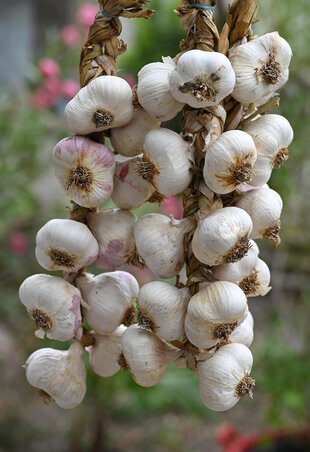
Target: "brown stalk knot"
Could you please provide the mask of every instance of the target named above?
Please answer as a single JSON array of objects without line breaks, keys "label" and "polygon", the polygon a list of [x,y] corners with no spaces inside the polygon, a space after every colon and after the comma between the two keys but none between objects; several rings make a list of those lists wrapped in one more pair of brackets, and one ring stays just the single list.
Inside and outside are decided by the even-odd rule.
[{"label": "brown stalk knot", "polygon": [[131,324],[135,321],[136,315],[136,311],[134,306],[130,306],[126,312],[122,321],[122,325],[123,324],[128,327],[128,326],[133,325]]},{"label": "brown stalk knot", "polygon": [[143,310],[142,308],[139,308],[138,313],[138,322],[139,326],[140,326],[153,332],[157,331],[156,330],[154,322],[153,322]]},{"label": "brown stalk knot", "polygon": [[278,152],[275,157],[272,164],[273,168],[280,168],[283,163],[288,159],[288,148],[286,147],[282,147]]},{"label": "brown stalk knot", "polygon": [[119,356],[118,360],[117,361],[121,369],[121,370],[125,371],[129,371],[130,369],[128,364],[123,353],[122,352]]},{"label": "brown stalk knot", "polygon": [[216,94],[215,90],[204,82],[198,80],[195,82],[187,82],[178,88],[181,92],[186,94],[190,92],[196,99],[199,103],[207,99],[212,100],[214,99]]},{"label": "brown stalk knot", "polygon": [[47,314],[37,308],[30,313],[32,319],[34,320],[37,327],[42,329],[45,331],[49,331],[51,330],[53,325],[52,320],[51,318],[47,316]]},{"label": "brown stalk knot", "polygon": [[242,280],[239,284],[239,286],[243,291],[246,295],[252,294],[256,294],[255,293],[259,286],[258,273],[258,272],[255,268],[249,275],[242,279]]},{"label": "brown stalk knot", "polygon": [[262,65],[259,69],[257,67],[255,70],[257,74],[262,76],[263,82],[268,85],[271,84],[273,85],[277,83],[281,74],[281,67],[280,63],[276,61],[274,56],[271,52],[269,55],[269,60]]},{"label": "brown stalk knot", "polygon": [[216,326],[215,326],[213,335],[214,335],[215,338],[227,341],[230,335],[235,329],[237,327],[238,323],[236,320],[235,322],[220,324]]},{"label": "brown stalk knot", "polygon": [[103,110],[97,110],[93,115],[93,121],[97,129],[98,128],[108,126],[113,122],[114,118],[114,117],[110,112]]},{"label": "brown stalk knot", "polygon": [[224,262],[227,263],[231,263],[236,262],[243,258],[247,253],[251,247],[251,244],[247,236],[245,236],[240,239],[237,243],[224,257]]},{"label": "brown stalk knot", "polygon": [[136,165],[136,170],[137,174],[141,176],[143,179],[148,181],[152,183],[153,178],[155,174],[159,174],[159,172],[153,163],[145,156],[139,160],[137,160]]},{"label": "brown stalk knot", "polygon": [[138,252],[136,248],[130,255],[127,260],[126,262],[128,265],[132,265],[142,270],[145,268],[145,262]]},{"label": "brown stalk knot", "polygon": [[253,389],[255,385],[255,380],[252,378],[247,374],[245,374],[245,375],[239,382],[236,387],[235,394],[240,397],[247,396],[251,398],[253,397]]},{"label": "brown stalk knot", "polygon": [[59,266],[62,266],[70,268],[74,267],[74,264],[72,256],[71,256],[65,252],[53,249],[50,249],[47,253],[53,263]]},{"label": "brown stalk knot", "polygon": [[279,233],[281,226],[280,218],[275,224],[264,230],[262,234],[263,238],[265,238],[274,241],[277,247],[280,244],[281,240]]},{"label": "brown stalk knot", "polygon": [[69,189],[71,185],[75,185],[80,188],[87,190],[85,191],[90,191],[90,188],[93,180],[92,176],[92,172],[89,169],[82,166],[77,167],[71,171],[70,177],[68,179],[67,186],[67,190]]}]

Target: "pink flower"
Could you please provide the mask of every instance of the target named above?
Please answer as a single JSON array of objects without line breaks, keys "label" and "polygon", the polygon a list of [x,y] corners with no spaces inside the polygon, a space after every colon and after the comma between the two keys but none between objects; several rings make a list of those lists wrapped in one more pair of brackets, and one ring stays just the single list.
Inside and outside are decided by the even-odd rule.
[{"label": "pink flower", "polygon": [[54,100],[53,96],[44,89],[42,88],[38,88],[33,94],[31,98],[31,102],[34,107],[36,108],[43,109],[47,109],[53,106],[54,104]]},{"label": "pink flower", "polygon": [[161,204],[161,212],[166,215],[173,215],[175,219],[182,219],[183,217],[183,207],[181,199],[176,196],[172,196],[170,197],[165,199]]},{"label": "pink flower", "polygon": [[78,22],[87,27],[89,27],[93,24],[94,20],[95,17],[98,12],[98,7],[91,3],[84,3],[79,9],[77,14],[77,18]]},{"label": "pink flower", "polygon": [[61,81],[57,78],[48,78],[44,80],[43,84],[43,88],[55,99],[59,97],[62,91],[62,85]]},{"label": "pink flower", "polygon": [[65,44],[71,47],[73,47],[79,44],[81,39],[81,36],[79,31],[77,27],[73,25],[67,25],[62,28],[61,33],[62,40],[63,40]]},{"label": "pink flower", "polygon": [[70,99],[71,99],[76,95],[80,88],[79,83],[72,79],[67,79],[63,81],[61,90],[63,95],[67,98]]},{"label": "pink flower", "polygon": [[56,77],[58,76],[60,72],[60,68],[57,62],[54,60],[50,58],[44,58],[39,61],[38,66],[40,70],[44,77]]},{"label": "pink flower", "polygon": [[230,444],[228,446],[225,450],[227,451],[225,452],[245,452],[250,451],[252,450],[254,446],[258,444],[258,437],[255,434],[251,435],[241,436],[237,438]]},{"label": "pink flower", "polygon": [[124,77],[124,78],[130,86],[132,89],[137,83],[137,81],[134,75],[130,74],[126,74]]},{"label": "pink flower", "polygon": [[226,423],[222,425],[221,425],[217,431],[216,434],[216,438],[217,442],[221,445],[224,450],[231,444],[239,437],[239,434],[237,429],[236,426],[230,423]]},{"label": "pink flower", "polygon": [[25,254],[27,250],[27,242],[25,234],[21,231],[15,231],[10,235],[9,239],[9,243],[10,249],[13,254],[18,255],[20,256]]}]

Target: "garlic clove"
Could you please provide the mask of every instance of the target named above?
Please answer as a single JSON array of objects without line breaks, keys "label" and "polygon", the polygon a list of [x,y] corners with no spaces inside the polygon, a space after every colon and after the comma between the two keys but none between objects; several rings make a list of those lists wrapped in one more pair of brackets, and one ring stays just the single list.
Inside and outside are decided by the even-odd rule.
[{"label": "garlic clove", "polygon": [[65,111],[65,120],[70,130],[77,134],[84,135],[124,125],[128,123],[131,119],[133,114],[132,95],[132,91],[129,85],[123,78],[107,75],[93,79],[87,86],[83,87],[67,105]]},{"label": "garlic clove", "polygon": [[55,147],[53,153],[53,158],[56,176],[64,190],[67,196],[81,206],[90,208],[98,206],[110,198],[113,188],[113,180],[115,165],[113,153],[105,146],[99,143],[94,142],[87,138],[79,136],[73,136],[62,140]]},{"label": "garlic clove", "polygon": [[174,70],[172,71],[170,79],[170,89],[172,94],[176,100],[187,104],[194,108],[203,108],[216,105],[233,91],[235,83],[235,75],[229,60],[224,54],[216,52],[207,52],[200,50],[189,50],[181,55]]},{"label": "garlic clove", "polygon": [[114,179],[114,187],[112,197],[113,202],[120,208],[129,210],[134,209],[140,206],[149,199],[154,191],[154,187],[150,183],[137,173],[136,168],[140,158],[131,158],[116,162],[116,169]]},{"label": "garlic clove", "polygon": [[186,189],[191,181],[192,175],[190,170],[191,164],[189,157],[189,143],[182,139],[179,134],[164,128],[151,130],[146,136],[144,144],[144,155],[137,167],[138,174],[151,183],[158,192],[165,196],[171,196],[179,194]]},{"label": "garlic clove", "polygon": [[49,348],[40,349],[31,354],[25,363],[26,377],[30,385],[34,386],[44,392],[58,404],[62,409],[70,409],[76,407],[84,398],[86,391],[86,370],[84,362],[84,350],[79,342],[74,342],[68,351],[62,351]]},{"label": "garlic clove", "polygon": [[139,308],[138,319],[139,325],[152,331],[164,340],[172,341],[184,336],[184,321],[188,302],[190,298],[190,292],[188,288],[178,288],[168,283],[161,281],[154,281],[143,285],[140,289],[138,298]]},{"label": "garlic clove", "polygon": [[135,250],[135,242],[133,232],[137,217],[132,213],[125,210],[113,209],[110,209],[98,212],[89,212],[86,217],[88,226],[99,243],[99,253],[96,261],[96,265],[98,268],[110,271],[118,268],[125,264]]},{"label": "garlic clove", "polygon": [[236,76],[236,83],[232,95],[238,101],[244,104],[248,104],[253,103],[257,105],[262,105],[278,90],[285,84],[288,79],[289,70],[288,69],[292,53],[290,46],[284,39],[279,36],[278,32],[271,32],[253,39],[247,43],[236,46],[231,49],[229,57]]},{"label": "garlic clove", "polygon": [[93,330],[99,334],[108,334],[113,332],[119,325],[124,324],[126,325],[131,323],[135,315],[135,303],[138,296],[139,288],[138,282],[131,274],[121,271],[117,271],[109,273],[104,273],[94,276],[88,273],[84,273],[76,279],[76,283],[82,294],[84,300],[89,307],[82,309],[84,318]]},{"label": "garlic clove", "polygon": [[248,308],[245,294],[237,285],[226,281],[217,281],[208,285],[201,290],[190,299],[185,319],[185,332],[190,342],[199,348],[206,349],[214,346],[222,340],[228,341],[230,335],[244,319],[246,317]]},{"label": "garlic clove", "polygon": [[195,226],[187,219],[175,220],[173,217],[169,217],[161,214],[151,213],[142,216],[137,222],[134,229],[134,234],[138,253],[152,272],[160,278],[167,279],[176,276],[182,268],[184,263],[184,246],[183,244],[185,235]]},{"label": "garlic clove", "polygon": [[165,58],[163,63],[157,62],[148,64],[143,67],[138,74],[138,82],[137,93],[139,102],[146,111],[152,116],[161,121],[167,121],[175,117],[179,111],[183,108],[183,104],[177,101],[172,95],[170,91],[169,79],[174,68],[175,64],[171,58]]},{"label": "garlic clove", "polygon": [[141,386],[148,387],[153,386],[158,383],[163,376],[170,364],[178,358],[182,352],[174,347],[170,345],[150,331],[141,328],[136,325],[131,325],[124,333],[121,340],[122,344],[123,356],[120,360],[123,370],[129,370],[136,383]]},{"label": "garlic clove", "polygon": [[253,140],[251,136],[245,132],[238,130],[232,130],[222,133],[206,150],[205,161],[203,173],[206,184],[215,192],[221,194],[229,193],[235,190],[238,185],[251,181],[253,174],[253,166],[257,157],[257,151]]},{"label": "garlic clove", "polygon": [[77,221],[66,219],[53,219],[44,225],[38,232],[36,238],[36,248],[35,252],[38,263],[44,268],[48,270],[62,270],[68,272],[76,272],[83,267],[91,264],[96,260],[99,250],[99,246],[96,240],[86,225]]},{"label": "garlic clove", "polygon": [[254,336],[253,327],[254,322],[253,319],[252,315],[249,310],[247,316],[244,320],[231,334],[229,340],[234,343],[239,343],[245,345],[246,347],[250,347],[253,341]]},{"label": "garlic clove", "polygon": [[252,219],[253,227],[250,237],[254,239],[259,238],[264,238],[272,240],[278,245],[280,242],[279,232],[280,228],[280,219],[283,203],[279,194],[273,190],[267,187],[263,187],[248,191],[242,194],[236,203],[236,206],[242,209],[248,213]]},{"label": "garlic clove", "polygon": [[121,339],[123,334],[126,329],[125,325],[120,325],[116,330],[111,333],[104,335],[94,334],[95,344],[88,348],[89,356],[89,361],[91,369],[98,375],[104,377],[109,377],[117,373],[120,369],[118,362],[120,356],[122,352],[121,345]]},{"label": "garlic clove", "polygon": [[201,262],[208,265],[218,265],[224,263],[236,262],[244,257],[247,253],[250,247],[249,236],[252,229],[252,222],[250,216],[242,209],[234,207],[225,207],[215,211],[199,222],[194,234],[192,242],[192,246],[193,252],[197,259]]},{"label": "garlic clove", "polygon": [[43,339],[45,335],[49,338],[61,341],[66,341],[76,337],[80,337],[82,332],[81,323],[82,322],[80,310],[81,294],[79,290],[75,287],[61,278],[42,274],[29,276],[22,284],[19,290],[19,296],[22,303],[27,309],[29,315],[34,321],[39,330],[34,333],[37,337]]},{"label": "garlic clove", "polygon": [[199,391],[204,404],[209,408],[215,411],[225,411],[235,406],[241,397],[247,396],[252,397],[252,393],[255,382],[250,376],[253,360],[251,352],[244,344],[233,343],[222,346],[211,358],[206,361],[198,363]]},{"label": "garlic clove", "polygon": [[145,138],[146,135],[149,131],[160,127],[160,121],[150,115],[147,111],[141,108],[136,111],[134,111],[132,120],[127,124],[121,127],[115,128],[111,130],[111,143],[114,149],[118,154],[129,157],[138,156],[142,151]]}]

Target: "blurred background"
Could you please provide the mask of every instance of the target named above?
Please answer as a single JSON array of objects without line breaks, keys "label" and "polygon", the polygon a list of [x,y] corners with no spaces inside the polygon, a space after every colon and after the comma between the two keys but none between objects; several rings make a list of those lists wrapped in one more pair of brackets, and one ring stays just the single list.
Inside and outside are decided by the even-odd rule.
[{"label": "blurred background", "polygon": [[[272,275],[272,290],[266,297],[248,299],[255,320],[254,361],[253,376],[256,380],[255,399],[242,401],[228,413],[213,413],[203,406],[198,393],[198,381],[190,371],[172,367],[156,387],[146,389],[137,386],[128,373],[120,373],[106,380],[88,372],[88,395],[79,407],[71,411],[63,411],[54,404],[45,405],[36,391],[27,384],[22,366],[30,353],[43,346],[67,349],[68,344],[45,340],[41,342],[33,336],[34,326],[18,298],[18,287],[28,275],[42,272],[34,257],[36,231],[51,218],[65,218],[68,214],[69,204],[53,174],[51,155],[54,144],[71,133],[66,129],[63,119],[64,105],[77,93],[79,52],[97,8],[96,2],[83,3],[79,0],[1,0],[0,33],[2,57],[0,61],[0,282],[1,286],[0,319],[0,451],[86,451],[215,452],[220,451],[241,452],[246,450],[289,451],[310,450],[306,443],[309,434],[310,358],[309,350],[310,276],[310,155],[309,148],[310,126],[310,4],[308,0],[258,0],[260,21],[255,25],[256,34],[277,30],[291,45],[293,53],[289,83],[281,90],[280,113],[290,121],[295,133],[288,162],[279,170],[275,170],[269,185],[281,194],[284,201],[281,236],[283,241],[277,249],[265,242],[259,242],[262,257],[269,265]],[[178,53],[178,44],[184,32],[173,10],[179,3],[175,0],[153,0],[150,5],[159,12],[149,20],[124,20],[122,37],[128,42],[129,51],[118,59],[119,74],[134,85],[137,73],[144,64]],[[178,200],[174,198],[161,207],[165,213],[172,212],[180,216]],[[217,21],[222,25],[228,1],[218,0]],[[153,204],[139,209],[138,215],[154,209]],[[169,125],[178,131],[178,119]],[[138,275],[142,283],[149,275]]]}]

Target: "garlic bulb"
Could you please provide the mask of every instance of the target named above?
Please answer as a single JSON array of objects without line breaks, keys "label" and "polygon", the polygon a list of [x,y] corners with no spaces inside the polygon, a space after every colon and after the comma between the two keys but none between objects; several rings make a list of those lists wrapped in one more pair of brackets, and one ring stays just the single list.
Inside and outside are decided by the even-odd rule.
[{"label": "garlic bulb", "polygon": [[106,75],[93,79],[87,86],[83,87],[67,105],[65,109],[65,120],[69,129],[76,134],[84,135],[96,132],[100,132],[110,128],[119,127],[128,123],[131,119],[133,114],[132,95],[132,91],[129,85],[124,79],[114,76]]},{"label": "garlic bulb", "polygon": [[274,114],[266,114],[253,121],[247,122],[243,129],[252,136],[257,150],[257,159],[253,168],[254,174],[251,180],[251,184],[255,186],[264,185],[269,179],[273,168],[278,168],[288,159],[288,147],[291,143],[293,139],[293,131],[288,121],[282,116]]},{"label": "garlic bulb", "polygon": [[158,62],[148,64],[143,67],[138,74],[138,81],[137,94],[139,102],[146,111],[152,116],[161,121],[166,121],[175,117],[182,108],[183,104],[177,101],[172,95],[170,91],[169,80],[175,64],[171,58],[163,58],[164,63]]},{"label": "garlic bulb", "polygon": [[186,219],[176,220],[172,217],[167,216],[155,213],[151,213],[142,216],[137,222],[134,229],[134,234],[136,242],[137,251],[146,264],[153,273],[160,278],[167,279],[176,276],[182,268],[184,263],[184,247],[183,242],[186,233],[193,229],[192,223]]},{"label": "garlic bulb", "polygon": [[240,196],[235,205],[247,212],[251,217],[253,224],[253,228],[250,237],[254,239],[259,238],[264,238],[272,240],[278,245],[280,242],[279,232],[280,228],[280,217],[283,205],[282,199],[278,193],[268,187],[260,188],[246,192]]},{"label": "garlic bulb", "polygon": [[251,352],[244,344],[233,343],[222,346],[211,358],[206,361],[198,363],[197,369],[198,373],[200,395],[205,405],[209,408],[215,411],[224,411],[231,408],[244,396],[252,397],[252,393],[255,382],[250,376],[253,360]]},{"label": "garlic bulb", "polygon": [[192,175],[190,171],[191,165],[189,158],[189,144],[176,133],[170,130],[163,128],[151,130],[146,136],[144,146],[144,155],[137,167],[138,174],[151,183],[158,192],[165,196],[171,196],[179,194],[186,189],[191,181]]},{"label": "garlic bulb", "polygon": [[123,357],[120,361],[122,368],[130,371],[136,383],[141,386],[148,387],[152,386],[158,383],[163,376],[170,364],[178,358],[182,352],[165,342],[150,331],[140,328],[136,325],[132,325],[123,333],[121,343],[122,343]]},{"label": "garlic bulb", "polygon": [[21,284],[19,291],[19,296],[22,303],[27,309],[28,313],[39,329],[35,333],[36,336],[43,339],[46,333],[47,338],[63,341],[71,340],[74,336],[80,338],[82,333],[80,307],[81,295],[78,289],[61,278],[42,274],[37,274],[29,277]]},{"label": "garlic bulb", "polygon": [[190,293],[188,288],[178,288],[168,283],[161,281],[152,281],[142,286],[139,292],[138,300],[139,306],[139,310],[138,317],[139,325],[152,331],[162,338],[169,341],[178,339],[184,335],[184,321],[188,302],[190,298]]},{"label": "garlic bulb", "polygon": [[253,166],[257,157],[257,151],[253,140],[251,136],[245,132],[238,130],[232,130],[223,133],[214,141],[212,145],[207,148],[205,156],[205,161],[203,173],[206,184],[215,192],[221,194],[229,193],[235,190],[238,185],[251,181],[253,174]]},{"label": "garlic bulb", "polygon": [[235,75],[229,60],[224,54],[216,52],[207,52],[200,50],[189,50],[181,55],[174,70],[172,71],[170,79],[170,89],[172,94],[176,100],[187,104],[194,108],[203,108],[216,105],[233,91],[235,83]]},{"label": "garlic bulb", "polygon": [[86,370],[83,357],[85,351],[79,342],[74,342],[68,351],[62,351],[49,348],[40,349],[31,354],[25,363],[26,377],[29,384],[41,390],[49,396],[63,409],[70,409],[76,407],[84,398],[86,391]]},{"label": "garlic bulb", "polygon": [[248,310],[246,297],[243,291],[235,284],[225,281],[217,281],[208,285],[201,290],[190,299],[185,319],[185,331],[189,341],[197,347],[205,349],[212,347],[222,340],[227,340],[232,332],[245,318]]},{"label": "garlic bulb", "polygon": [[64,190],[67,196],[81,206],[90,208],[98,206],[110,198],[113,188],[113,180],[115,165],[113,153],[106,146],[81,136],[73,136],[62,140],[55,147],[53,153],[53,158],[56,176]]},{"label": "garlic bulb", "polygon": [[96,333],[103,334],[111,333],[121,324],[130,324],[135,314],[135,302],[138,296],[139,286],[136,280],[131,274],[121,271],[116,271],[111,273],[104,273],[94,276],[88,273],[84,273],[76,279],[76,283],[82,294],[84,300],[88,306],[83,309],[83,315],[90,326]]},{"label": "garlic bulb", "polygon": [[225,207],[215,211],[199,222],[194,234],[192,242],[192,247],[194,254],[199,261],[208,265],[218,265],[224,263],[236,262],[246,255],[250,247],[249,238],[252,228],[252,222],[250,217],[244,210],[234,207]]},{"label": "garlic bulb", "polygon": [[120,367],[118,363],[119,358],[122,352],[121,345],[121,339],[123,334],[126,329],[125,325],[120,325],[116,330],[111,333],[104,335],[94,334],[95,344],[88,348],[89,356],[89,363],[92,370],[98,375],[105,377],[109,377],[113,375],[119,371]]},{"label": "garlic bulb", "polygon": [[285,84],[288,79],[289,69],[288,69],[292,53],[290,46],[284,39],[279,36],[278,32],[272,32],[258,37],[244,44],[234,47],[230,52],[229,58],[236,76],[236,83],[232,95],[238,101],[244,104],[248,104],[252,103],[259,105],[264,103],[278,90]]},{"label": "garlic bulb", "polygon": [[116,161],[116,167],[114,179],[114,187],[112,195],[112,200],[119,208],[131,210],[137,208],[149,199],[154,191],[155,190],[151,183],[138,174],[136,168],[140,158],[131,158],[129,159],[123,159],[120,161]]},{"label": "garlic bulb", "polygon": [[44,225],[38,232],[36,238],[36,248],[35,252],[37,260],[42,267],[48,270],[61,270],[69,272],[76,272],[84,266],[90,265],[96,260],[99,250],[99,246],[96,240],[86,225],[77,221],[66,219],[53,219]]},{"label": "garlic bulb", "polygon": [[135,224],[137,220],[136,216],[130,212],[123,210],[113,209],[109,209],[98,212],[91,212],[86,215],[88,225],[97,240],[99,244],[99,254],[96,262],[96,266],[105,270],[114,270],[125,264],[130,256],[134,252],[135,244],[133,233]]},{"label": "garlic bulb", "polygon": [[260,251],[259,252],[259,248],[257,244],[254,240],[251,239],[250,242],[251,246],[251,250],[255,252],[256,256],[258,256]]},{"label": "garlic bulb", "polygon": [[[247,280],[243,281],[243,284],[246,288],[249,287],[251,288],[246,291],[247,296],[251,297],[261,295],[259,296],[264,296],[272,289],[269,286],[270,280],[271,278],[270,271],[266,263],[262,260],[258,258],[258,260],[255,266],[253,273],[249,277],[249,283]],[[242,281],[239,285],[244,291],[244,287],[242,287]],[[251,278],[252,275],[252,279]]]},{"label": "garlic bulb", "polygon": [[229,340],[234,343],[239,343],[245,345],[246,347],[250,347],[253,341],[254,336],[253,327],[254,322],[253,319],[252,315],[249,310],[246,317],[243,321],[231,334]]},{"label": "garlic bulb", "polygon": [[148,112],[142,108],[141,108],[136,111],[134,111],[132,120],[124,126],[112,129],[111,132],[111,143],[114,149],[118,154],[129,157],[136,156],[140,154],[143,150],[143,146],[146,134],[151,130],[160,127],[160,121],[148,114]]}]

